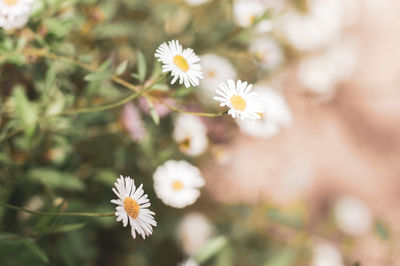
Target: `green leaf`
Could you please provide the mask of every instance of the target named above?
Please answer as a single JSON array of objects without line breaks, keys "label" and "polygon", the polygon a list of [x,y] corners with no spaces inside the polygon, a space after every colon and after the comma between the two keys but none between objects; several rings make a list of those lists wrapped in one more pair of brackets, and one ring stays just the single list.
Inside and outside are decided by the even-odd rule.
[{"label": "green leaf", "polygon": [[96,71],[99,72],[103,72],[109,69],[111,65],[111,61],[112,63],[111,59],[107,59],[102,65],[100,65]]},{"label": "green leaf", "polygon": [[138,71],[139,81],[142,82],[145,80],[146,72],[146,68],[147,68],[146,64],[146,60],[142,52],[140,50],[137,54],[137,65]]},{"label": "green leaf", "polygon": [[126,70],[128,66],[128,61],[127,60],[123,61],[121,64],[120,63],[116,69],[115,74],[118,76],[124,73]]},{"label": "green leaf", "polygon": [[41,260],[45,263],[49,263],[49,260],[45,252],[35,243],[31,240],[27,239],[29,240],[24,240],[24,242],[23,242],[26,247]]},{"label": "green leaf", "polygon": [[69,224],[63,225],[59,227],[58,227],[50,233],[59,233],[64,232],[62,233],[78,230],[82,228],[87,224],[85,223],[75,223],[73,224]]},{"label": "green leaf", "polygon": [[49,68],[46,74],[45,81],[45,88],[47,91],[51,88],[52,88],[55,82],[56,78],[56,65],[54,64],[52,64]]},{"label": "green leaf", "polygon": [[228,244],[219,254],[217,258],[216,265],[217,266],[229,266],[234,265],[234,250]]},{"label": "green leaf", "polygon": [[101,183],[107,186],[113,186],[113,185],[116,180],[118,176],[118,174],[113,171],[106,169],[99,169],[101,170],[97,170],[94,176],[94,179],[100,183]]},{"label": "green leaf", "polygon": [[296,252],[293,250],[289,248],[285,248],[280,251],[274,254],[264,265],[265,266],[288,266],[293,265],[294,262],[296,258]]},{"label": "green leaf", "polygon": [[84,77],[84,80],[89,81],[102,81],[107,80],[111,78],[112,74],[108,72],[94,72],[89,74]]},{"label": "green leaf", "polygon": [[13,91],[16,104],[17,115],[20,120],[21,120],[23,125],[27,128],[25,128],[25,133],[28,138],[30,138],[33,134],[35,130],[38,117],[36,106],[32,105],[29,101],[25,94],[24,90],[21,87],[17,86]]},{"label": "green leaf", "polygon": [[140,78],[139,74],[135,73],[131,74],[132,77],[138,80],[140,80]]},{"label": "green leaf", "polygon": [[224,236],[219,236],[212,238],[207,241],[202,248],[194,258],[200,264],[204,263],[205,262],[217,254],[228,244],[228,239]]},{"label": "green leaf", "polygon": [[147,102],[149,106],[150,112],[150,114],[154,123],[159,126],[160,118],[157,112],[154,107],[154,106],[151,100],[147,99]]},{"label": "green leaf", "polygon": [[169,86],[165,84],[163,84],[159,83],[161,84],[156,84],[152,86],[152,90],[167,91],[169,90]]},{"label": "green leaf", "polygon": [[384,240],[387,240],[389,237],[389,232],[386,226],[386,225],[379,221],[376,221],[375,224],[374,229],[375,227],[375,231],[380,238]]},{"label": "green leaf", "polygon": [[162,63],[157,60],[154,61],[153,70],[151,76],[150,75],[150,80],[156,80],[160,75],[162,71],[161,64]]},{"label": "green leaf", "polygon": [[58,189],[76,190],[81,191],[83,190],[85,186],[83,182],[75,176],[71,174],[62,172],[49,168],[36,168],[28,172],[28,176],[31,180],[39,182],[51,188]]}]

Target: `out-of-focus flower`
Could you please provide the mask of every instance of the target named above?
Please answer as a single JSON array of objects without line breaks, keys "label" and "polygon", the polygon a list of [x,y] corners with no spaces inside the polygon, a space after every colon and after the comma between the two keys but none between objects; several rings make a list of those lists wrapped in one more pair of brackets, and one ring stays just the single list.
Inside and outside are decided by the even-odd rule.
[{"label": "out-of-focus flower", "polygon": [[[215,54],[206,54],[201,56],[201,64],[204,74],[205,78],[200,81],[200,86],[206,91],[205,96],[209,96],[215,93],[215,91],[218,87],[221,81],[221,80],[236,79],[237,74],[236,71],[230,62],[225,58]],[[199,91],[199,93],[204,93],[204,91]]]},{"label": "out-of-focus flower", "polygon": [[212,0],[185,0],[186,3],[190,5],[195,6],[201,5],[211,1]]},{"label": "out-of-focus flower", "polygon": [[35,0],[0,0],[0,27],[1,27],[7,30],[23,27],[27,22],[29,18],[32,8],[32,6]]},{"label": "out-of-focus flower", "polygon": [[197,264],[192,258],[190,258],[188,259],[183,262],[178,264],[178,266],[198,266],[198,262]]},{"label": "out-of-focus flower", "polygon": [[[43,199],[40,196],[36,195],[32,197],[28,200],[28,201],[23,207],[30,210],[35,211],[36,211],[43,207],[44,203]],[[31,216],[31,214],[24,212],[19,212],[18,214],[21,220],[25,220]]]},{"label": "out-of-focus flower", "polygon": [[339,38],[343,26],[342,21],[343,12],[342,1],[336,0],[307,0],[308,13],[301,13],[293,10],[289,11],[278,19],[276,27],[278,34],[282,34],[293,47],[300,51],[311,51],[325,47]]},{"label": "out-of-focus flower", "polygon": [[370,209],[366,206],[364,202],[357,198],[352,196],[342,196],[336,203],[334,207],[334,215],[336,223],[341,230],[345,233],[351,235],[361,235],[367,233],[371,229],[372,223],[372,215]]},{"label": "out-of-focus flower", "polygon": [[314,243],[313,252],[313,257],[312,261],[310,265],[313,266],[344,266],[342,256],[339,250],[333,245],[325,241],[318,241],[315,245]]},{"label": "out-of-focus flower", "polygon": [[230,108],[228,112],[233,118],[256,120],[254,119],[260,119],[262,114],[264,113],[265,107],[259,96],[256,92],[252,91],[252,85],[247,83],[240,80],[235,84],[233,80],[229,79],[226,84],[222,82],[216,92],[219,96],[214,97],[215,100],[220,101],[220,106],[226,106]]},{"label": "out-of-focus flower", "polygon": [[171,84],[173,84],[179,79],[179,84],[183,84],[187,87],[199,85],[199,79],[203,79],[203,75],[201,67],[199,63],[200,59],[193,51],[191,48],[183,49],[177,40],[174,40],[167,43],[162,43],[156,51],[155,56],[159,61],[163,63],[162,70],[163,68],[163,72],[170,72],[173,77]]},{"label": "out-of-focus flower", "polygon": [[239,26],[247,28],[252,26],[256,19],[260,18],[268,9],[273,11],[281,10],[284,5],[284,1],[280,0],[236,0],[233,4],[233,12],[235,21]]},{"label": "out-of-focus flower", "polygon": [[165,204],[175,208],[182,208],[194,203],[200,195],[199,187],[200,189],[205,183],[200,171],[198,168],[185,161],[176,161],[170,160],[157,168],[153,176],[155,191],[157,195]]},{"label": "out-of-focus flower", "polygon": [[136,107],[131,102],[124,105],[121,115],[121,121],[123,126],[129,134],[129,135],[133,141],[138,142],[144,139],[146,134],[146,130],[144,125],[141,119],[140,114]]},{"label": "out-of-focus flower", "polygon": [[206,242],[213,234],[213,227],[208,218],[201,213],[197,212],[192,212],[185,215],[178,227],[178,237],[182,245],[184,252],[190,256],[195,255],[203,247]]},{"label": "out-of-focus flower", "polygon": [[199,118],[191,115],[185,114],[179,114],[175,121],[175,125],[173,135],[174,140],[179,143],[179,147],[181,151],[185,154],[191,156],[195,156],[199,155],[204,152],[208,145],[207,132],[206,128]]},{"label": "out-of-focus flower", "polygon": [[268,70],[275,69],[281,65],[284,59],[284,55],[281,47],[277,41],[271,38],[265,37],[261,37],[263,38],[258,38],[251,42],[249,48],[249,52],[255,56],[260,62],[262,67]]},{"label": "out-of-focus flower", "polygon": [[347,47],[343,45],[335,45],[323,53],[310,56],[303,59],[299,67],[298,77],[301,84],[309,91],[316,94],[323,95],[331,94],[334,90],[338,82],[342,82],[349,78],[349,77],[353,71],[355,63],[355,59],[351,50]]},{"label": "out-of-focus flower", "polygon": [[[166,106],[163,104],[159,102],[153,102],[153,105],[154,109],[157,113],[160,118],[167,116],[170,112],[170,109]],[[150,113],[150,107],[148,102],[146,98],[142,97],[141,97],[138,102],[139,102],[139,106],[141,110],[145,113],[149,115]],[[162,102],[168,105],[174,105],[175,103],[174,99],[168,98],[164,98],[166,99],[162,99]]]},{"label": "out-of-focus flower", "polygon": [[252,26],[255,20],[261,16],[262,16],[265,11],[265,7],[264,6],[261,2],[254,0],[236,0],[233,4],[233,12],[235,20],[235,21],[239,26],[247,28],[248,27]]},{"label": "out-of-focus flower", "polygon": [[258,85],[254,86],[254,90],[258,92],[262,101],[264,102],[265,106],[265,111],[261,118],[261,119],[255,121],[243,120],[236,120],[242,131],[252,136],[262,138],[268,138],[277,134],[278,134],[281,128],[290,126],[292,122],[292,115],[290,109],[283,96],[269,87]]},{"label": "out-of-focus flower", "polygon": [[134,180],[129,177],[120,176],[115,184],[115,188],[111,188],[118,198],[111,200],[112,203],[117,205],[115,214],[117,217],[117,221],[122,221],[124,227],[128,226],[128,220],[131,227],[131,233],[133,238],[136,239],[136,231],[144,240],[146,236],[151,235],[153,231],[152,226],[157,226],[157,223],[154,218],[155,213],[149,210],[150,203],[147,194],[144,194],[143,185],[141,184],[137,189],[134,184]]}]

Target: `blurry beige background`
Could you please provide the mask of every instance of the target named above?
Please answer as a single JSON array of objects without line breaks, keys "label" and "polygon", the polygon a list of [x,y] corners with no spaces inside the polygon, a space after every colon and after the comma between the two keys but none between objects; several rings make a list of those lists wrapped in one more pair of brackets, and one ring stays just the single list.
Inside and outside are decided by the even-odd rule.
[{"label": "blurry beige background", "polygon": [[[275,81],[282,89],[292,110],[294,119],[293,126],[285,130],[280,134],[267,140],[259,140],[245,135],[238,130],[231,145],[218,147],[215,157],[203,164],[202,169],[207,180],[207,191],[216,200],[227,203],[236,202],[253,204],[267,202],[284,206],[289,206],[300,200],[313,207],[310,215],[316,220],[326,218],[326,213],[336,198],[342,195],[351,195],[362,199],[371,209],[372,213],[387,223],[390,229],[392,240],[398,238],[400,231],[400,59],[400,0],[370,0],[360,2],[357,13],[350,14],[357,20],[354,26],[346,30],[344,39],[351,40],[356,52],[356,64],[355,73],[349,81],[339,85],[334,95],[327,99],[310,95],[300,88],[296,80],[297,64],[292,66]],[[398,243],[387,245],[375,236],[365,235],[358,238],[351,256],[368,266],[387,265],[400,265],[400,247]]]}]

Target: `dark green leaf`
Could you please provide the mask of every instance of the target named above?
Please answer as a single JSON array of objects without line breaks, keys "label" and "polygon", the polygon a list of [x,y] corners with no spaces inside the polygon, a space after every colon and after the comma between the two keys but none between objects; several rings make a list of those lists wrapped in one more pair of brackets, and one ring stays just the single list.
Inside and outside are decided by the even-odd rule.
[{"label": "dark green leaf", "polygon": [[45,263],[49,263],[49,260],[45,252],[35,243],[31,240],[26,240],[23,242],[25,246],[41,260]]}]

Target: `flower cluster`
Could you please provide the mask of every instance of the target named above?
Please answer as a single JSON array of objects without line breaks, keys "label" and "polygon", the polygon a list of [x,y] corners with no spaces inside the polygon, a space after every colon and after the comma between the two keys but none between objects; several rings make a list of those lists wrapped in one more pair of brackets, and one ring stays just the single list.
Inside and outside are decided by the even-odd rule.
[{"label": "flower cluster", "polygon": [[[155,57],[163,63],[163,72],[171,72],[173,78],[171,82],[173,85],[179,78],[179,83],[184,84],[187,88],[191,85],[196,86],[200,84],[199,80],[203,78],[202,68],[199,63],[200,59],[190,48],[183,49],[177,40],[164,43],[156,50]],[[228,79],[227,83],[221,82],[217,91],[218,96],[213,98],[219,101],[221,106],[226,106],[230,108],[228,112],[233,118],[256,120],[254,119],[260,119],[265,108],[257,93],[252,91],[252,86],[245,82],[238,80],[235,86],[234,80]],[[211,79],[209,83],[205,82],[207,88],[213,86],[216,81],[214,77],[216,72],[210,70],[207,74]],[[233,70],[229,70],[229,73],[221,72],[219,75],[234,76]],[[222,64],[227,64],[224,60],[214,57],[209,60],[222,61]]]}]

